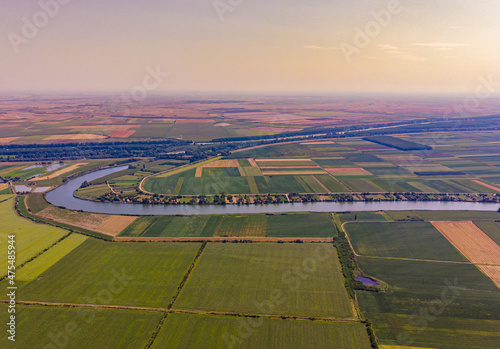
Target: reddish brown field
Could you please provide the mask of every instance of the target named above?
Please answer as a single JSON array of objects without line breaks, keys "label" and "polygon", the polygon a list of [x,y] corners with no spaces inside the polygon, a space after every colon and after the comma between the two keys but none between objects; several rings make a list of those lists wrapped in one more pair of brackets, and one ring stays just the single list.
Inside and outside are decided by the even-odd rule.
[{"label": "reddish brown field", "polygon": [[364,173],[365,169],[363,168],[326,168],[327,171],[331,172],[335,172],[352,171],[363,171]]},{"label": "reddish brown field", "polygon": [[108,138],[107,136],[94,134],[87,134],[83,133],[81,134],[77,134],[57,135],[52,135],[45,138],[43,140],[47,141],[58,140],[93,140],[104,139]]},{"label": "reddish brown field", "polygon": [[435,221],[430,223],[432,223],[436,229],[442,233],[469,261],[475,264],[500,265],[500,246],[471,221],[463,221],[447,222]]},{"label": "reddish brown field", "polygon": [[300,169],[305,168],[303,169],[312,168],[322,168],[318,165],[314,166],[262,166],[259,168],[264,169]]},{"label": "reddish brown field", "polygon": [[496,190],[496,191],[500,192],[500,188],[487,184],[479,180],[470,180],[473,182],[477,184],[479,184],[490,189]]}]

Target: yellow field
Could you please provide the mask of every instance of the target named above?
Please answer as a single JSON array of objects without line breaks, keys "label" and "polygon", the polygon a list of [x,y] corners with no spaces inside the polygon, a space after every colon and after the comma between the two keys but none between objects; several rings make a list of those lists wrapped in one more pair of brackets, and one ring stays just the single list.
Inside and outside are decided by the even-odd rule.
[{"label": "yellow field", "polygon": [[124,229],[134,221],[138,218],[135,216],[119,216],[115,215],[111,216],[102,223],[96,230],[98,232],[115,237]]},{"label": "yellow field", "polygon": [[68,173],[76,169],[81,166],[88,164],[86,163],[78,163],[71,166],[65,167],[47,176],[43,175],[30,179],[30,181],[33,181],[41,179],[52,179],[57,177],[66,173]]},{"label": "yellow field", "polygon": [[107,136],[94,134],[87,134],[81,133],[83,134],[77,134],[57,135],[52,135],[45,138],[43,140],[47,141],[48,140],[87,140],[104,139],[108,138]]},{"label": "yellow field", "polygon": [[258,165],[255,160],[256,159],[250,158],[248,159],[247,159],[252,167],[258,167]]},{"label": "yellow field", "polygon": [[413,347],[405,346],[392,346],[382,345],[381,344],[380,349],[433,349],[431,348]]},{"label": "yellow field", "polygon": [[209,168],[218,167],[239,167],[239,164],[237,159],[231,159],[227,160],[220,160],[205,164],[200,167],[211,167]]},{"label": "yellow field", "polygon": [[87,239],[88,237],[78,234],[72,234],[60,242],[38,257],[21,268],[16,276],[17,281],[32,281],[39,277],[43,272],[47,270],[61,259],[72,251]]},{"label": "yellow field", "polygon": [[9,188],[9,187],[8,183],[0,183],[0,191],[3,191],[5,189]]},{"label": "yellow field", "polygon": [[197,167],[196,170],[195,176],[196,178],[200,178],[202,177],[202,173],[203,167]]}]

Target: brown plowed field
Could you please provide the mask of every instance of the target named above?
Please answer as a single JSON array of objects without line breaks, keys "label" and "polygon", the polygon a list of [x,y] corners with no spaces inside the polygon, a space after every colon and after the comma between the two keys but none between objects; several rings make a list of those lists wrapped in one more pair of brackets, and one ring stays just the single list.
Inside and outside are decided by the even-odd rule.
[{"label": "brown plowed field", "polygon": [[451,222],[435,221],[431,224],[444,236],[471,262],[475,264],[483,264],[500,266],[500,246],[495,242],[471,221],[461,221]]},{"label": "brown plowed field", "polygon": [[477,267],[486,275],[496,284],[499,289],[500,287],[500,266],[496,266],[478,265]]},{"label": "brown plowed field", "polygon": [[98,232],[115,237],[124,229],[134,221],[138,218],[135,216],[115,216],[113,215],[103,222],[96,230]]}]

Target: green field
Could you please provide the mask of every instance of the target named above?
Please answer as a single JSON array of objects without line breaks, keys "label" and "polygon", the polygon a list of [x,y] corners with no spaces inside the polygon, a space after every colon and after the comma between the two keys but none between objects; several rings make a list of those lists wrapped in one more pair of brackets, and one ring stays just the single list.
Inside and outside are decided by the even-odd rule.
[{"label": "green field", "polygon": [[[148,243],[111,243],[92,239],[88,239],[40,275],[39,279],[29,282],[18,281],[19,293],[19,300],[76,303],[93,303],[135,306],[164,307],[168,304],[201,245],[194,243],[179,244],[175,243],[168,244]],[[5,286],[5,280],[0,285]]]},{"label": "green field", "polygon": [[331,244],[208,244],[175,305],[175,309],[190,309],[269,314],[312,316],[327,316],[341,318],[352,318],[353,314],[345,288],[336,253]]},{"label": "green field", "polygon": [[[357,323],[344,323],[300,321],[273,319],[252,319],[218,316],[209,316],[185,314],[170,314],[156,340],[153,348],[244,348],[251,349],[274,348],[290,348],[299,349],[322,348],[349,349],[367,349],[371,348],[364,324]],[[247,333],[246,328],[250,328]]]},{"label": "green field", "polygon": [[55,264],[61,259],[72,251],[86,240],[89,239],[85,236],[74,233],[55,245],[32,261],[28,263],[20,269],[16,276],[16,280],[25,282],[32,281],[40,276],[45,271]]},{"label": "green field", "polygon": [[[16,265],[19,266],[53,244],[67,234],[69,233],[62,229],[46,225],[37,224],[27,219],[20,217],[14,209],[14,198],[0,203],[0,215],[2,218],[2,228],[0,231],[0,249],[7,252],[7,235],[15,235],[16,257]],[[0,259],[0,276],[6,275],[7,265],[7,258]]]},{"label": "green field", "polygon": [[43,194],[31,194],[27,196],[26,197],[26,201],[27,205],[29,208],[31,213],[36,214],[48,207],[51,205],[45,200]]},{"label": "green field", "polygon": [[[15,345],[7,339],[7,332],[0,337],[0,348],[42,348],[46,349],[63,348],[73,349],[90,348],[140,348],[144,347],[161,317],[161,313],[155,312],[141,312],[126,310],[95,309],[31,306],[17,305],[17,329]],[[2,323],[7,323],[7,305],[0,304]]]},{"label": "green field", "polygon": [[142,216],[137,219],[120,233],[120,236],[142,237],[200,237],[223,236],[234,237],[257,236],[280,237],[332,237],[336,235],[332,222],[328,213],[291,213],[288,214],[221,215],[199,216]]},{"label": "green field", "polygon": [[380,343],[386,345],[405,345],[426,348],[461,349],[478,348],[497,348],[500,341],[500,293],[492,281],[481,273],[474,265],[433,262],[409,261],[391,259],[358,257],[358,263],[364,273],[388,283],[388,290],[384,293],[358,291],[357,295],[361,310],[366,317],[371,319]]},{"label": "green field", "polygon": [[447,261],[458,261],[467,262],[466,258],[462,256],[444,236],[428,222],[355,222],[353,223],[347,223],[344,227],[356,253],[367,256],[438,260]]}]

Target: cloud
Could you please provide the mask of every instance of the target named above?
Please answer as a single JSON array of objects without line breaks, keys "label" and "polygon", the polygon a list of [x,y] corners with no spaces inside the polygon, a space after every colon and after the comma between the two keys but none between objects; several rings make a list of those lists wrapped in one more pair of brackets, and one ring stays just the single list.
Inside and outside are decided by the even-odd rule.
[{"label": "cloud", "polygon": [[436,42],[432,43],[413,43],[414,46],[427,47],[434,48],[439,50],[443,50],[455,48],[460,47],[467,47],[468,45],[460,43],[447,43],[439,42]]},{"label": "cloud", "polygon": [[378,44],[380,45],[376,45],[383,50],[390,51],[398,51],[399,49],[398,47],[390,45],[384,44]]},{"label": "cloud", "polygon": [[339,50],[339,48],[335,47],[315,46],[317,45],[304,45],[303,48],[306,49],[326,50]]}]

